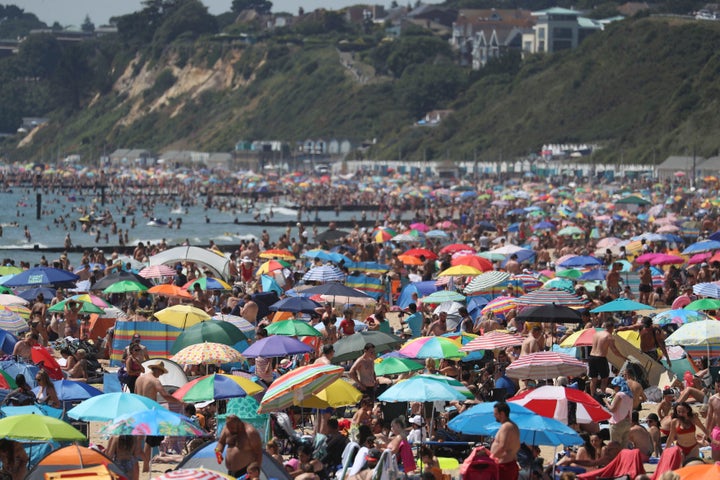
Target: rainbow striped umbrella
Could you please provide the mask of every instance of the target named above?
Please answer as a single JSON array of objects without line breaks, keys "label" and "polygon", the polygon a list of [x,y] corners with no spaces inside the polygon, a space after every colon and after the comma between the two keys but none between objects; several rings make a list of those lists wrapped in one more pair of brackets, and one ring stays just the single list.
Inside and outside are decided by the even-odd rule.
[{"label": "rainbow striped umbrella", "polygon": [[306,397],[317,393],[326,388],[340,378],[344,371],[343,367],[328,365],[311,364],[297,368],[277,378],[269,387],[261,401],[258,413],[267,413],[282,410],[294,405],[300,405]]},{"label": "rainbow striped umbrella", "polygon": [[517,304],[516,302],[517,298],[508,296],[502,296],[494,299],[489,302],[486,306],[481,309],[481,314],[486,315],[489,311],[496,315],[503,315],[511,311],[516,308]]},{"label": "rainbow striped umbrella", "polygon": [[174,397],[187,403],[240,397],[251,395],[261,392],[264,389],[250,380],[238,375],[218,374],[212,374],[200,377],[189,382],[173,393]]},{"label": "rainbow striped umbrella", "polygon": [[465,357],[465,353],[460,351],[461,343],[446,337],[427,336],[411,340],[407,342],[400,348],[399,353],[410,358],[437,358],[457,359]]},{"label": "rainbow striped umbrella", "polygon": [[232,286],[220,279],[212,277],[203,277],[189,282],[181,287],[189,291],[194,291],[194,284],[199,284],[203,290],[232,290]]},{"label": "rainbow striped umbrella", "polygon": [[17,313],[8,307],[0,305],[0,329],[7,331],[15,335],[21,332],[29,330],[30,328],[27,322]]},{"label": "rainbow striped umbrella", "polygon": [[542,287],[543,283],[540,279],[529,273],[519,274],[513,275],[510,279],[510,283],[514,285],[519,285],[524,291],[529,292],[535,290]]}]

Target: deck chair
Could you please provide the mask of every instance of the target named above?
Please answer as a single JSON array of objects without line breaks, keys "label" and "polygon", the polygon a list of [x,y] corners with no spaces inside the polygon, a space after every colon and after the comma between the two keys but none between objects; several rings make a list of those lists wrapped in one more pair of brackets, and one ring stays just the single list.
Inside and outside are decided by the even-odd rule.
[{"label": "deck chair", "polygon": [[346,445],[341,457],[342,461],[341,467],[336,473],[336,479],[340,480],[344,480],[349,470],[352,466],[354,462],[355,457],[360,448],[359,444],[351,441]]},{"label": "deck chair", "polygon": [[400,473],[396,458],[389,449],[383,451],[380,459],[373,472],[372,480],[395,480],[400,478]]},{"label": "deck chair", "polygon": [[641,474],[646,473],[644,467],[641,452],[637,449],[628,450],[624,448],[609,464],[602,468],[578,475],[577,478],[584,480],[597,480],[601,478],[618,478],[624,476],[628,476],[631,480]]}]

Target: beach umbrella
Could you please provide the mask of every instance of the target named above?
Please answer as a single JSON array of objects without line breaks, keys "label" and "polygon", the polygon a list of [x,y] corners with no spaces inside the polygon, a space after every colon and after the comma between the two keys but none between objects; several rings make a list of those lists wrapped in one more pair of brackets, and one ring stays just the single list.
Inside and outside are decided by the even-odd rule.
[{"label": "beach umbrella", "polygon": [[517,307],[516,297],[505,296],[501,296],[494,299],[487,303],[481,310],[481,314],[484,315],[491,312],[496,315],[500,315],[504,314],[513,310]]},{"label": "beach umbrella", "polygon": [[205,401],[243,397],[249,395],[254,395],[263,391],[262,387],[248,379],[238,375],[218,374],[210,374],[192,380],[181,387],[172,394],[176,398],[186,403],[195,403]]},{"label": "beach umbrella", "polygon": [[619,244],[623,241],[622,239],[615,237],[606,237],[602,239],[600,239],[597,243],[597,248],[609,248]]},{"label": "beach umbrella", "polygon": [[306,322],[299,320],[290,319],[272,323],[266,327],[268,333],[272,335],[281,335],[298,337],[311,336],[321,337],[322,333]]},{"label": "beach umbrella", "polygon": [[541,305],[524,308],[518,313],[517,318],[521,320],[535,322],[575,323],[579,323],[583,321],[582,317],[578,311],[563,305],[553,304]]},{"label": "beach umbrella", "polygon": [[29,414],[5,417],[7,418],[0,419],[0,437],[20,441],[81,441],[86,440],[86,436],[65,421],[48,416]]},{"label": "beach umbrella", "polygon": [[[18,341],[16,336],[6,330],[0,329],[0,351],[8,355],[12,355],[13,350],[15,345]],[[0,388],[4,388],[1,385]]]},{"label": "beach umbrella", "polygon": [[38,366],[43,368],[53,380],[59,380],[63,378],[63,372],[60,366],[48,349],[39,345],[36,345],[31,348],[31,360]]},{"label": "beach umbrella", "polygon": [[681,326],[666,339],[666,345],[691,346],[720,346],[720,321],[711,319],[709,320],[703,320],[690,323]]},{"label": "beach umbrella", "polygon": [[374,368],[376,376],[393,375],[414,371],[423,370],[425,366],[409,358],[391,357],[387,357],[385,358],[381,357],[375,360]]},{"label": "beach umbrella", "polygon": [[73,302],[80,304],[79,313],[87,314],[91,314],[95,313],[100,314],[104,314],[104,310],[90,302],[84,301],[80,301],[69,298],[63,300],[48,308],[47,312],[56,312],[61,313],[65,311],[65,307],[68,303]]},{"label": "beach umbrella", "polygon": [[44,287],[40,286],[42,287],[38,287],[27,289],[17,293],[17,297],[18,296],[30,302],[34,302],[38,295],[39,294],[43,294],[45,304],[50,302],[56,294],[56,289],[48,287]]},{"label": "beach umbrella", "polygon": [[486,292],[507,284],[508,279],[510,278],[510,273],[492,270],[480,274],[473,278],[464,289],[464,294],[475,294],[481,292]]},{"label": "beach umbrella", "polygon": [[577,255],[556,264],[559,267],[566,268],[598,266],[603,264],[602,260],[596,257],[584,255]]},{"label": "beach umbrella", "polygon": [[104,290],[116,282],[125,281],[135,281],[140,283],[149,288],[154,285],[149,280],[142,277],[135,273],[123,270],[121,270],[109,274],[100,279],[92,286],[92,290]]},{"label": "beach umbrella", "polygon": [[288,265],[283,262],[276,260],[270,260],[260,265],[255,275],[266,275],[276,271],[280,271],[284,269],[288,268]]},{"label": "beach umbrella", "polygon": [[243,340],[247,340],[247,338],[240,329],[228,322],[213,320],[209,320],[194,325],[186,329],[177,337],[170,350],[170,354],[175,354],[185,348],[190,346],[207,342],[223,344],[231,347]]},{"label": "beach umbrella", "polygon": [[689,255],[706,252],[709,252],[720,249],[720,241],[711,239],[709,240],[705,240],[691,244],[682,251],[682,255]]},{"label": "beach umbrella", "polygon": [[576,226],[572,225],[563,228],[558,231],[557,230],[557,235],[562,236],[567,236],[584,235],[585,231],[580,228]]},{"label": "beach umbrella", "polygon": [[479,350],[492,350],[514,346],[522,345],[524,338],[520,336],[496,331],[491,331],[479,337],[472,340],[460,348],[461,351],[468,352]]},{"label": "beach umbrella", "polygon": [[333,302],[351,303],[351,299],[374,301],[374,299],[366,293],[339,283],[328,283],[315,286],[302,290],[300,293],[305,296],[320,295],[324,297],[331,297]]},{"label": "beach umbrella", "polygon": [[418,257],[410,255],[406,255],[404,254],[402,255],[398,255],[398,259],[405,265],[410,265],[419,266],[423,264],[423,261]]},{"label": "beach umbrella", "polygon": [[124,280],[123,281],[119,281],[111,285],[103,290],[103,293],[108,294],[118,293],[118,294],[135,292],[139,292],[148,290],[148,287],[136,281]]},{"label": "beach umbrella", "polygon": [[445,384],[451,387],[461,394],[467,399],[474,400],[474,395],[463,383],[456,379],[445,375],[439,374],[420,374],[413,377],[414,378],[423,378]]},{"label": "beach umbrella", "polygon": [[[530,410],[516,403],[508,403],[510,410],[510,418],[518,427],[520,434],[520,441],[530,445],[580,445],[583,441],[580,436],[571,428],[554,419],[541,416]],[[486,402],[474,406],[458,415],[448,423],[448,427],[452,430],[468,435],[494,436],[501,426],[494,417],[494,402]]]},{"label": "beach umbrella", "polygon": [[364,331],[355,333],[351,335],[342,337],[341,339],[334,343],[335,354],[332,359],[333,363],[339,363],[354,360],[362,355],[366,344],[371,343],[375,346],[377,354],[381,354],[393,350],[401,344],[402,340],[398,337],[378,331]]},{"label": "beach umbrella", "polygon": [[112,306],[102,298],[92,294],[88,293],[84,293],[82,294],[77,294],[70,297],[71,300],[82,302],[90,303],[102,309],[109,308]]},{"label": "beach umbrella", "polygon": [[[439,273],[438,272],[438,277],[449,276],[474,276],[479,274],[483,272],[483,270],[469,265],[455,265],[448,268]],[[479,256],[474,258],[480,258]]]},{"label": "beach umbrella", "polygon": [[301,407],[322,409],[331,408],[338,408],[346,406],[354,406],[358,404],[364,395],[346,380],[339,378],[327,387],[317,393],[304,398],[300,405]]},{"label": "beach umbrella", "polygon": [[175,306],[168,307],[157,312],[154,315],[160,322],[178,328],[184,329],[208,320],[212,317],[204,311],[191,305],[173,305]]},{"label": "beach umbrella", "polygon": [[284,409],[294,405],[299,405],[306,397],[321,391],[340,378],[344,371],[342,367],[331,365],[313,364],[296,368],[275,379],[264,395],[260,403],[259,413],[267,413]]},{"label": "beach umbrella", "polygon": [[395,232],[391,229],[385,229],[379,228],[374,231],[372,235],[372,239],[377,243],[383,243],[389,241],[394,237],[397,236],[397,232]]},{"label": "beach umbrella", "polygon": [[192,281],[187,282],[182,288],[183,288],[189,291],[194,291],[194,285],[199,284],[204,291],[211,290],[232,290],[232,286],[227,283],[221,279],[210,277],[202,277]]},{"label": "beach umbrella", "polygon": [[181,287],[177,286],[173,284],[161,284],[153,286],[146,291],[151,294],[156,295],[160,295],[168,297],[172,297],[190,300],[194,298],[191,293]]},{"label": "beach umbrella", "polygon": [[425,233],[427,239],[428,238],[448,238],[449,236],[445,231],[441,230],[431,230]]},{"label": "beach umbrella", "polygon": [[8,307],[0,305],[0,328],[15,335],[19,333],[24,332],[30,329],[28,323],[17,313],[13,311]]},{"label": "beach umbrella", "polygon": [[344,272],[334,265],[324,265],[312,268],[303,276],[303,280],[306,281],[324,282],[322,283],[331,282],[342,282],[345,280],[345,276]]},{"label": "beach umbrella", "polygon": [[650,262],[651,265],[658,266],[677,264],[683,264],[686,260],[682,257],[674,255],[660,254],[653,258]]},{"label": "beach umbrella", "polygon": [[29,301],[17,295],[5,293],[0,295],[0,305],[8,306],[15,305],[27,305]]},{"label": "beach umbrella", "polygon": [[315,259],[323,261],[331,261],[332,257],[331,256],[331,252],[321,249],[313,249],[308,251],[301,254],[301,257],[304,258]]},{"label": "beach umbrella", "polygon": [[556,378],[560,376],[574,377],[584,375],[587,371],[587,364],[584,362],[572,356],[561,353],[548,351],[541,351],[522,356],[510,364],[506,369],[507,376],[511,378],[520,379],[541,379]]},{"label": "beach umbrella", "polygon": [[549,289],[562,290],[573,294],[575,290],[575,286],[572,280],[565,278],[553,278],[543,283],[542,289]]},{"label": "beach umbrella", "polygon": [[291,312],[295,313],[299,312],[310,313],[316,313],[316,309],[322,307],[322,305],[306,297],[300,296],[295,297],[287,297],[269,306],[269,310],[274,311]]},{"label": "beach umbrella", "polygon": [[162,264],[158,264],[145,267],[139,271],[138,275],[146,279],[168,277],[173,277],[177,274],[176,270],[166,265]]},{"label": "beach umbrella", "polygon": [[465,296],[455,291],[447,290],[439,290],[421,298],[421,301],[425,304],[437,304],[445,302],[453,302],[455,301],[460,302],[465,300]]},{"label": "beach umbrella", "polygon": [[703,312],[683,309],[674,309],[661,312],[653,316],[653,323],[657,325],[662,326],[670,324],[681,325],[702,320],[709,320],[713,319]]},{"label": "beach umbrella", "polygon": [[518,286],[524,290],[524,291],[529,292],[537,289],[543,287],[543,283],[539,278],[532,274],[528,273],[523,273],[517,274],[511,276],[509,280],[509,284],[514,286]]},{"label": "beach umbrella", "polygon": [[450,244],[443,247],[440,251],[441,254],[453,254],[462,251],[474,252],[476,250],[472,246],[465,244],[459,244]]},{"label": "beach umbrella", "polygon": [[716,462],[715,463],[705,464],[706,463],[686,466],[673,471],[679,476],[680,480],[714,480],[720,477],[720,463]]},{"label": "beach umbrella", "polygon": [[591,313],[614,312],[632,311],[641,310],[653,310],[654,307],[625,298],[618,298],[602,305],[591,310]]},{"label": "beach umbrella", "polygon": [[153,400],[143,396],[127,392],[115,392],[111,393],[103,393],[85,400],[68,411],[67,414],[70,418],[86,421],[99,421],[104,422],[111,421],[122,415],[138,411],[143,409],[162,408],[160,404]]},{"label": "beach umbrella", "polygon": [[168,471],[164,474],[153,477],[152,480],[234,480],[235,477],[214,470],[202,468],[179,468],[177,469]]},{"label": "beach umbrella", "polygon": [[260,258],[269,259],[279,259],[288,261],[292,261],[296,259],[295,255],[290,251],[286,249],[269,249],[262,252],[258,255]]},{"label": "beach umbrella", "polygon": [[463,401],[468,400],[466,396],[452,386],[444,382],[422,376],[415,376],[408,379],[394,384],[378,397],[378,400],[384,402],[419,402],[442,401]]},{"label": "beach umbrella", "polygon": [[560,347],[564,348],[568,348],[584,346],[591,346],[595,332],[602,329],[596,328],[587,328],[575,332],[570,335],[564,340],[560,343]]},{"label": "beach umbrella", "polygon": [[58,419],[62,419],[65,410],[58,408],[54,408],[47,405],[35,403],[37,404],[22,406],[8,406],[0,407],[0,413],[6,417],[30,414],[47,416]]},{"label": "beach umbrella", "polygon": [[494,268],[491,262],[487,259],[477,255],[461,255],[457,257],[451,259],[451,266],[456,266],[465,265],[473,267],[481,272],[486,272],[493,271]]},{"label": "beach umbrella", "polygon": [[583,274],[583,272],[577,269],[573,268],[562,270],[556,272],[556,276],[565,279],[576,279],[580,278]]},{"label": "beach umbrella", "polygon": [[552,304],[563,305],[569,307],[585,307],[587,303],[586,300],[572,293],[563,290],[547,289],[539,289],[524,295],[516,299],[516,303],[519,305],[547,305]]},{"label": "beach umbrella", "polygon": [[[703,299],[696,300],[683,307],[687,310],[693,310],[697,311],[708,310],[715,310],[720,309],[720,299],[712,298],[705,298]],[[0,327],[4,328],[1,324]]]},{"label": "beach umbrella", "polygon": [[584,273],[580,276],[579,281],[605,281],[608,271],[603,269],[597,268]]},{"label": "beach umbrella", "polygon": [[219,313],[212,317],[213,320],[215,320],[227,322],[235,326],[249,339],[253,339],[255,336],[255,326],[244,318],[239,316]]},{"label": "beach umbrella", "polygon": [[[63,380],[54,381],[53,383],[59,400],[63,402],[67,401],[72,402],[85,400],[102,394],[103,392],[85,382],[62,379]],[[39,391],[39,386],[34,389]]]},{"label": "beach umbrella", "polygon": [[3,370],[0,370],[0,389],[11,390],[17,388],[17,386],[13,377]]},{"label": "beach umbrella", "polygon": [[108,424],[100,429],[99,434],[106,436],[114,435],[155,436],[204,437],[208,433],[196,426],[190,418],[170,411],[164,408],[152,408],[121,415]]},{"label": "beach umbrella", "polygon": [[391,241],[398,243],[412,243],[417,242],[421,240],[419,236],[415,236],[411,234],[405,233],[403,233],[392,237]]},{"label": "beach umbrella", "polygon": [[544,417],[553,418],[567,425],[568,419],[568,405],[572,403],[576,405],[576,419],[579,424],[596,423],[610,418],[611,414],[592,397],[586,393],[577,389],[559,386],[544,386],[529,390],[509,399],[509,403],[519,404]]},{"label": "beach umbrella", "polygon": [[292,337],[280,335],[273,336],[261,339],[255,342],[242,352],[243,356],[251,358],[258,357],[283,357],[291,355],[308,353],[314,350],[310,346]]},{"label": "beach umbrella", "polygon": [[452,359],[459,359],[465,357],[466,353],[459,350],[461,346],[460,342],[441,336],[426,336],[410,340],[403,345],[398,352],[409,358],[430,358],[439,359],[443,358]]},{"label": "beach umbrella", "polygon": [[79,280],[79,276],[71,272],[65,270],[49,267],[35,267],[16,274],[4,284],[7,287],[35,286],[48,285],[61,285],[74,284],[75,281]]},{"label": "beach umbrella", "polygon": [[236,362],[242,360],[242,354],[230,346],[218,343],[204,342],[200,344],[195,344],[184,348],[174,355],[170,359],[180,364],[192,365],[209,364],[223,364]]},{"label": "beach umbrella", "polygon": [[710,297],[716,299],[720,298],[720,286],[716,283],[708,282],[704,282],[693,285],[693,293],[705,297]]}]

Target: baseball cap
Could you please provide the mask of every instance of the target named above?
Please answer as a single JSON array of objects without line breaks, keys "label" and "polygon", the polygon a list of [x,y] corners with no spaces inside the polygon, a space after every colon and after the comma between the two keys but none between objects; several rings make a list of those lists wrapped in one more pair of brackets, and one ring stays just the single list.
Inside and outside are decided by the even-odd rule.
[{"label": "baseball cap", "polygon": [[380,457],[381,457],[382,453],[379,449],[375,448],[371,448],[368,452],[366,456],[366,460],[371,461],[379,461]]},{"label": "baseball cap", "polygon": [[672,395],[676,394],[675,393],[673,389],[668,388],[663,390],[663,396]]},{"label": "baseball cap", "polygon": [[409,419],[409,423],[417,425],[422,425],[423,421],[422,417],[419,415],[415,415]]}]

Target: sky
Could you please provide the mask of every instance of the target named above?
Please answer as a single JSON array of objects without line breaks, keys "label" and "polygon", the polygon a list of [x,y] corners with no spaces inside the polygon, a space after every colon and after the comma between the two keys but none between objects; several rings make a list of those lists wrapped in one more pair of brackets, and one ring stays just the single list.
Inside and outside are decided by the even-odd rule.
[{"label": "sky", "polygon": [[[79,27],[87,13],[96,26],[108,23],[110,17],[126,14],[141,9],[142,0],[4,0],[3,4],[14,4],[28,12],[33,13],[42,21],[49,25],[57,21],[64,26],[74,25]],[[351,5],[362,3],[373,3],[388,6],[391,0],[364,1],[360,0],[273,0],[273,11],[297,14],[298,9],[301,5],[307,12],[319,8],[336,9]],[[210,13],[215,15],[229,11],[233,0],[202,0],[208,8]],[[425,0],[425,3],[439,3],[439,0]]]}]

